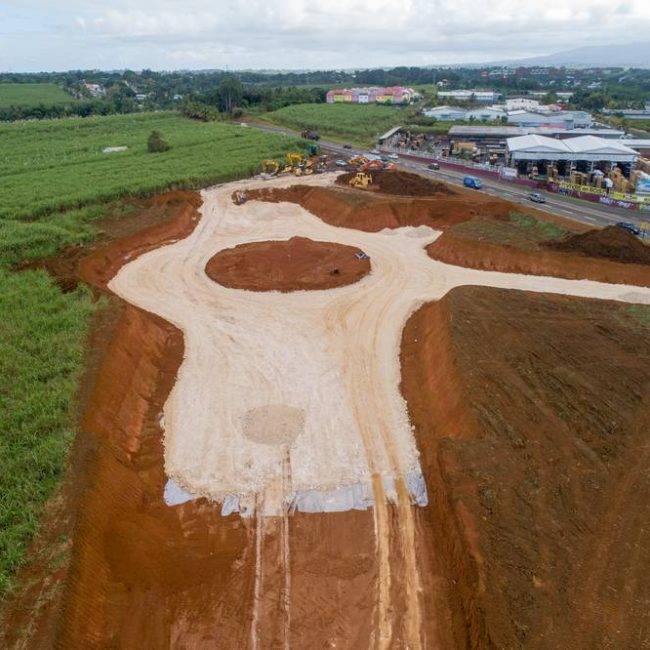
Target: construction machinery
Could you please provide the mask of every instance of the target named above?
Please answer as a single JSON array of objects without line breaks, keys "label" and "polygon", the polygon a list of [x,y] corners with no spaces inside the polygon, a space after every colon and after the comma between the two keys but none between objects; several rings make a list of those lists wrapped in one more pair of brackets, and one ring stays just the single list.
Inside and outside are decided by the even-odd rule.
[{"label": "construction machinery", "polygon": [[384,162],[378,159],[376,160],[371,160],[362,165],[360,169],[362,172],[377,171],[384,169]]},{"label": "construction machinery", "polygon": [[355,166],[361,166],[367,164],[369,161],[367,157],[360,155],[358,155],[353,157],[349,159],[349,164]]},{"label": "construction machinery", "polygon": [[349,181],[349,186],[359,189],[367,189],[370,184],[372,184],[373,180],[371,174],[363,172],[357,172]]},{"label": "construction machinery", "polygon": [[298,152],[287,152],[285,156],[286,165],[292,167],[296,167],[303,163],[303,155]]},{"label": "construction machinery", "polygon": [[263,173],[272,175],[276,175],[279,171],[281,165],[275,160],[271,159],[267,159],[262,161],[261,165]]}]

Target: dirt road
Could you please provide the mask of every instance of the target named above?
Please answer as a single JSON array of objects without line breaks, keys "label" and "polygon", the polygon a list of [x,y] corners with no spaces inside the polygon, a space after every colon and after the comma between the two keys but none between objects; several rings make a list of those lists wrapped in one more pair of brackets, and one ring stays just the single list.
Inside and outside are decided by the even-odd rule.
[{"label": "dirt road", "polygon": [[[281,541],[271,553],[286,569],[279,588],[284,603],[292,602],[287,517],[290,511],[325,512],[361,509],[373,505],[377,570],[376,643],[387,648],[394,640],[392,606],[397,578],[405,609],[403,624],[406,645],[413,648],[422,645],[422,578],[417,565],[417,516],[413,504],[426,505],[427,497],[415,442],[400,386],[400,340],[406,320],[421,304],[442,298],[451,288],[464,285],[480,285],[650,304],[650,288],[473,270],[444,264],[428,258],[425,248],[441,234],[424,226],[365,232],[328,225],[296,204],[254,202],[234,206],[230,196],[237,187],[269,187],[269,182],[243,182],[204,192],[203,220],[189,237],[145,254],[124,266],[109,287],[124,299],[171,322],[183,332],[186,354],[164,410],[163,420],[168,504],[203,496],[222,502],[222,513],[258,514],[257,549],[261,554],[265,546],[265,529],[273,528]],[[371,272],[355,284],[328,290],[289,293],[244,291],[221,286],[208,278],[204,269],[216,252],[246,243],[289,239],[295,236],[356,247],[370,255]],[[310,185],[331,185],[334,177],[328,174],[302,181]],[[285,630],[290,629],[288,606],[282,610]],[[265,570],[257,567],[255,594]],[[292,184],[291,178],[271,182],[277,186]],[[253,639],[260,613],[253,613]],[[393,569],[396,561],[403,567],[398,578]]]}]

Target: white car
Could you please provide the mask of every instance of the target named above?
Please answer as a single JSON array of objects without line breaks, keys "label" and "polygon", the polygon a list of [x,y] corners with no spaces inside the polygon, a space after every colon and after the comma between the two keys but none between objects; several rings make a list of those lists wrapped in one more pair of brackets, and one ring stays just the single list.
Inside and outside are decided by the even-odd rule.
[{"label": "white car", "polygon": [[389,154],[387,157],[390,159],[395,160],[399,160],[399,156],[398,155],[393,153],[394,154]]},{"label": "white car", "polygon": [[342,167],[346,167],[348,165],[347,161],[346,161],[342,159],[339,159],[335,161],[335,165]]},{"label": "white car", "polygon": [[379,150],[375,149],[374,149],[370,151],[371,154],[377,156],[381,155],[381,152]]}]

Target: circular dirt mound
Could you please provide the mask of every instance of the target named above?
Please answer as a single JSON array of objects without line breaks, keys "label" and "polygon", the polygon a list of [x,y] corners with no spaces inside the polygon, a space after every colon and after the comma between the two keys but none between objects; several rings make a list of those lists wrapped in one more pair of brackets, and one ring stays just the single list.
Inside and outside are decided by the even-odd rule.
[{"label": "circular dirt mound", "polygon": [[257,291],[277,291],[320,290],[352,284],[370,272],[370,260],[358,258],[359,249],[341,244],[316,241],[305,238],[295,237],[286,241],[271,241],[242,244],[230,249],[222,250],[209,260],[205,270],[211,279],[227,287]]},{"label": "circular dirt mound", "polygon": [[[456,193],[444,183],[438,182],[416,174],[402,171],[381,170],[370,172],[373,182],[368,189],[386,194],[400,196],[430,196],[436,194],[443,194],[450,195]],[[336,182],[341,185],[349,186],[349,181],[355,176],[355,172],[340,175]]]},{"label": "circular dirt mound", "polygon": [[570,236],[563,240],[555,242],[548,242],[548,246],[556,250],[582,253],[591,257],[605,258],[621,262],[644,264],[650,264],[650,247],[630,233],[616,226],[609,226],[601,230],[593,230],[580,234]]}]

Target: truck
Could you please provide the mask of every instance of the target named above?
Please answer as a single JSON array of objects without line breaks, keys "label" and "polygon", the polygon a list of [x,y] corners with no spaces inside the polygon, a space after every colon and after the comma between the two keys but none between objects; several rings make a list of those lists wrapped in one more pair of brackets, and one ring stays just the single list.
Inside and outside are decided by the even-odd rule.
[{"label": "truck", "polygon": [[479,178],[472,176],[464,176],[463,183],[465,187],[473,188],[478,190],[482,188],[482,184]]}]

